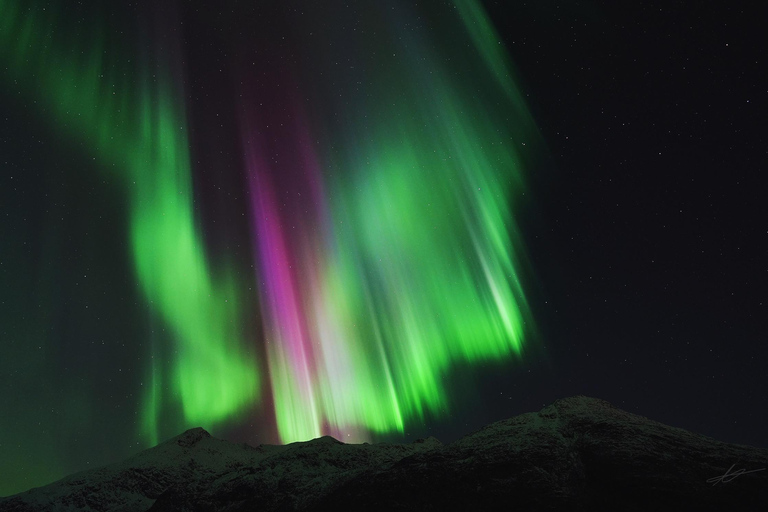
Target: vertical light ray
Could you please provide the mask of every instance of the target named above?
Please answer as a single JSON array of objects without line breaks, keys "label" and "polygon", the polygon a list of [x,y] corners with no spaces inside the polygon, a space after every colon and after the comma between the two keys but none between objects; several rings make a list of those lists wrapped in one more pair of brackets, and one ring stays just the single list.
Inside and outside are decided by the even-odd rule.
[{"label": "vertical light ray", "polygon": [[[281,221],[268,184],[263,162],[259,163],[255,154],[250,156],[249,163],[252,170],[251,191],[258,238],[258,247],[264,280],[263,308],[266,319],[266,336],[268,361],[273,379],[273,388],[278,426],[281,431],[295,432],[298,438],[311,438],[320,436],[319,422],[313,387],[315,372],[311,346],[306,333],[305,317],[299,299],[294,265],[289,256],[282,230]],[[295,407],[285,407],[290,403]]]},{"label": "vertical light ray", "polygon": [[[460,2],[455,26],[466,31],[452,34],[466,50],[449,61],[441,56],[440,41],[391,26],[386,13],[370,22],[380,44],[402,57],[385,63],[363,55],[364,70],[353,72],[374,78],[364,94],[338,90],[344,101],[330,108],[344,115],[309,122],[296,112],[290,80],[271,91],[272,110],[258,109],[243,123],[252,185],[254,221],[262,299],[276,418],[282,441],[307,439],[320,433],[351,432],[361,428],[375,432],[402,431],[409,420],[445,413],[451,402],[446,381],[453,366],[522,356],[529,314],[519,275],[521,246],[513,214],[514,202],[525,190],[517,147],[532,126],[490,23],[477,2]],[[308,126],[326,130],[326,122],[343,142],[327,153],[310,151]],[[299,201],[291,198],[308,187],[320,195]],[[331,35],[322,48],[337,47]],[[355,49],[348,58],[336,54],[335,59],[353,61]],[[278,159],[271,154],[304,156]],[[273,129],[287,122],[292,128]],[[244,102],[257,105],[256,96]]]},{"label": "vertical light ray", "polygon": [[97,30],[89,36],[68,33],[58,27],[59,3],[49,10],[19,7],[15,2],[0,2],[0,58],[8,63],[9,78],[24,83],[43,107],[52,113],[54,129],[95,156],[106,170],[120,174],[131,203],[129,236],[139,284],[147,300],[174,334],[176,359],[168,365],[170,376],[161,378],[159,368],[152,363],[153,384],[145,403],[144,431],[157,440],[160,382],[172,382],[170,397],[179,400],[186,424],[200,425],[223,421],[252,405],[258,396],[259,385],[254,357],[242,339],[238,287],[229,268],[214,276],[193,212],[190,167],[183,109],[173,98],[175,93],[171,78],[161,71],[151,80],[146,71],[120,53],[126,50],[107,43]]}]

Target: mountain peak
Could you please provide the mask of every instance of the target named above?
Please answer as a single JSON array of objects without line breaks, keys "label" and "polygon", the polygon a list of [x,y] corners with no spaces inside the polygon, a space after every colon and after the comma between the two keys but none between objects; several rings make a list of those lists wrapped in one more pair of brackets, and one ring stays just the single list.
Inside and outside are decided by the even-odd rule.
[{"label": "mountain peak", "polygon": [[211,434],[201,427],[197,427],[188,430],[174,438],[176,444],[183,447],[191,447],[198,443],[201,439],[212,438]]}]

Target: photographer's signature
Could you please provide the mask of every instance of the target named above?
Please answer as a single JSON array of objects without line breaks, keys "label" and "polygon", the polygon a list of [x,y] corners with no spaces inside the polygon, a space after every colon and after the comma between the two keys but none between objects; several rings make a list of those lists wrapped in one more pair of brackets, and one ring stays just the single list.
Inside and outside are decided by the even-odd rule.
[{"label": "photographer's signature", "polygon": [[736,477],[744,475],[744,474],[757,472],[765,470],[766,468],[757,469],[748,471],[744,469],[742,469],[732,472],[732,471],[736,464],[733,464],[726,472],[724,475],[719,476],[707,479],[706,483],[712,483],[713,486],[719,483],[727,483],[735,479]]}]

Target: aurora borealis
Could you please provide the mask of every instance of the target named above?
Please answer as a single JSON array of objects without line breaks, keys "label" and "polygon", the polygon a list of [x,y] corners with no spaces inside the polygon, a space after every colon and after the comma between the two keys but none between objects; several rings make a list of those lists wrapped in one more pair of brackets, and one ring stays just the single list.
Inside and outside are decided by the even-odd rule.
[{"label": "aurora borealis", "polygon": [[560,398],[586,394],[631,412],[724,441],[767,447],[766,316],[765,134],[764,39],[759,6],[655,2],[512,2],[492,0],[274,1],[0,0],[0,496],[123,459],[192,427],[203,427],[219,438],[255,446],[329,434],[346,442],[409,442],[432,435],[447,444],[489,423],[543,408]]},{"label": "aurora borealis", "polygon": [[186,420],[193,423],[223,420],[258,397],[257,371],[238,333],[237,295],[232,283],[214,281],[192,213],[190,164],[182,110],[172,98],[173,90],[163,62],[156,63],[160,70],[150,83],[145,71],[129,69],[138,75],[135,83],[120,82],[115,65],[101,58],[108,48],[94,34],[95,46],[73,43],[72,53],[81,48],[82,61],[72,61],[54,50],[47,54],[44,45],[36,46],[35,38],[52,39],[57,35],[47,17],[55,18],[55,12],[15,10],[16,4],[4,3],[4,46],[20,78],[43,88],[39,93],[64,130],[72,126],[81,140],[93,145],[93,154],[111,171],[119,174],[129,198],[131,220],[127,234],[138,280],[145,297],[175,336],[175,357],[166,375],[158,371],[155,361],[147,370],[151,375],[148,396],[145,402],[145,427],[153,442],[157,441],[156,423],[163,378],[171,381]]},{"label": "aurora borealis", "polygon": [[[206,244],[205,220],[197,203],[194,154],[217,148],[195,148],[191,142],[183,40],[168,33],[179,27],[179,11],[172,7],[81,11],[83,18],[73,23],[62,2],[0,3],[0,57],[6,70],[5,83],[34,105],[44,129],[94,163],[87,181],[110,179],[124,206],[124,223],[100,234],[125,248],[127,268],[117,263],[106,272],[131,276],[146,328],[134,327],[134,387],[127,402],[138,447],[151,445],[185,427],[225,428],[253,417],[285,443],[331,434],[349,441],[371,440],[374,435],[401,432],[416,419],[444,417],[452,406],[445,384],[455,366],[490,361],[519,364],[532,323],[520,277],[524,253],[514,218],[514,203],[525,191],[524,169],[517,149],[535,133],[492,25],[476,1],[458,0],[452,5],[419,9],[406,3],[364,2],[358,23],[366,27],[352,46],[331,29],[308,38],[302,20],[293,28],[289,50],[274,42],[274,31],[239,42],[230,58],[234,95],[224,99],[238,115],[232,117],[241,166],[218,170],[243,193],[250,260]],[[354,63],[349,73],[325,75],[328,46],[340,48],[332,58]],[[18,482],[38,483],[71,467],[64,463],[45,472],[22,474]],[[83,365],[80,380],[85,387],[105,385]],[[73,421],[73,430],[89,430],[87,414]],[[39,343],[51,344],[56,335],[44,328]],[[439,21],[431,28],[422,26],[425,15]],[[6,493],[26,484],[10,482],[1,491]],[[106,414],[94,403],[91,416]]]},{"label": "aurora borealis", "polygon": [[[278,430],[283,441],[311,438],[324,434],[324,424],[345,438],[348,430],[364,427],[375,432],[401,431],[407,420],[448,406],[441,380],[455,363],[509,358],[521,354],[528,307],[519,282],[511,196],[522,193],[521,167],[513,143],[524,129],[510,130],[508,123],[449,79],[451,70],[435,64],[426,69],[419,63],[441,61],[416,39],[413,49],[397,62],[372,68],[371,86],[363,93],[345,90],[342,94],[361,107],[347,110],[344,119],[331,124],[346,140],[330,153],[331,141],[315,144],[300,101],[290,93],[272,97],[271,106],[244,113],[243,126],[251,191],[255,249],[261,285],[260,299]],[[267,141],[258,123],[278,124],[288,111],[290,122]],[[514,88],[507,72],[494,97],[507,100]],[[246,103],[256,106],[259,96],[248,98],[259,86],[245,84]],[[348,60],[360,61],[363,48],[354,47]],[[508,101],[523,128],[529,120]],[[488,89],[498,77],[484,66]],[[285,188],[291,192],[280,206],[277,199]],[[399,77],[400,88],[391,89],[391,77]],[[385,44],[398,51],[395,40]],[[483,60],[492,61],[498,56],[490,54]]]}]

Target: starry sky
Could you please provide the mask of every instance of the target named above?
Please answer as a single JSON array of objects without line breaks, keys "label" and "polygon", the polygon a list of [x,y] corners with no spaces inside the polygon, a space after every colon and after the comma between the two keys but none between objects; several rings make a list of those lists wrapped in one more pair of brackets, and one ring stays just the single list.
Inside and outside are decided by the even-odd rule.
[{"label": "starry sky", "polygon": [[446,443],[486,424],[580,393],[602,398],[625,410],[729,442],[768,447],[766,291],[768,287],[768,225],[761,174],[766,160],[764,51],[757,14],[738,5],[703,2],[508,2],[479,0],[276,2],[83,2],[0,1],[0,496],[42,485],[73,472],[115,462],[192,427],[201,426],[220,437],[252,444],[293,442],[329,434],[347,442],[409,441],[432,434]]}]

